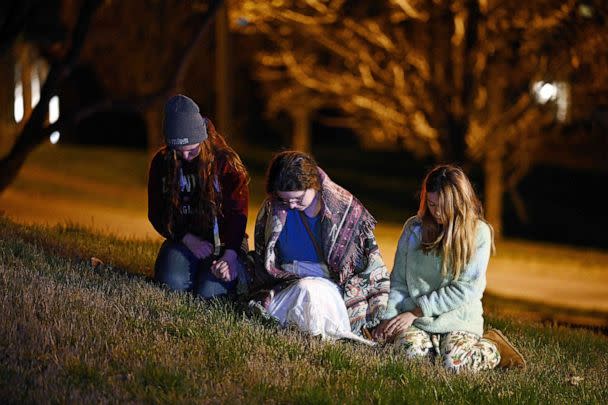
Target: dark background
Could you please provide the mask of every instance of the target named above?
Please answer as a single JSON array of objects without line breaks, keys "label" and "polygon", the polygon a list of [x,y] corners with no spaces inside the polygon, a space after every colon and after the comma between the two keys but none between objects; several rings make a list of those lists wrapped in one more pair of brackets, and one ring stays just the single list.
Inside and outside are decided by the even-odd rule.
[{"label": "dark background", "polygon": [[[165,78],[174,74],[175,58],[202,20],[203,12],[193,12],[192,4],[176,2],[143,2],[144,9],[129,2],[114,2],[99,10],[92,23],[90,36],[75,69],[62,84],[59,91],[61,115],[72,116],[82,107],[107,99],[128,99],[136,89],[141,93],[160,86]],[[528,222],[520,220],[507,193],[504,197],[504,237],[545,241],[608,249],[608,216],[604,212],[608,202],[603,189],[608,182],[608,166],[585,162],[583,149],[591,146],[572,143],[571,154],[584,157],[573,163],[565,158],[540,159],[516,187],[526,206]],[[368,206],[377,219],[383,221],[402,222],[417,211],[419,185],[426,171],[436,163],[429,159],[421,161],[405,150],[369,150],[361,148],[360,137],[347,129],[329,127],[313,116],[312,123],[312,152],[322,167],[340,184],[350,190]],[[264,40],[231,34],[232,72],[229,76],[233,94],[232,104],[233,130],[224,135],[240,154],[253,176],[262,177],[272,152],[290,148],[292,120],[285,114],[266,116],[264,90],[256,79],[253,66],[254,50],[266,45]],[[146,117],[136,108],[115,108],[98,112],[61,131],[61,143],[93,147],[101,145],[147,150],[149,137]],[[208,39],[196,50],[196,59],[189,70],[184,84],[185,92],[199,104],[201,111],[217,123],[215,115],[217,92],[213,62],[215,51],[212,26],[207,34]],[[607,156],[608,107],[587,96],[585,105],[572,105],[573,109],[590,109],[589,121],[574,124],[564,139],[577,137],[577,131],[599,134],[603,140],[591,145],[600,155]],[[38,23],[61,18],[66,21],[66,33],[75,19],[78,8],[69,1],[53,1],[45,3],[55,14],[51,19],[49,10],[40,9]],[[472,179],[479,196],[483,196],[483,173],[479,165],[464,168]],[[128,18],[133,18],[134,10],[141,12],[141,28],[125,29]],[[164,14],[152,15],[163,7],[173,13],[171,22]],[[157,53],[159,58],[157,70],[148,55]],[[119,59],[121,55],[133,56],[132,66]],[[49,61],[53,59],[53,45],[41,44],[50,53]],[[129,74],[141,81],[129,88]],[[137,52],[148,46],[152,53]],[[146,22],[159,22],[160,28]],[[608,99],[605,93],[596,99]],[[46,32],[37,39],[49,37]]]},{"label": "dark background", "polygon": [[[596,170],[570,168],[557,165],[537,165],[525,176],[517,187],[526,205],[529,222],[524,223],[518,219],[514,206],[507,194],[504,199],[504,237],[517,238],[604,249],[608,248],[608,216],[605,212],[608,202],[604,189],[608,183],[608,173]],[[403,150],[363,150],[356,135],[348,129],[331,128],[314,121],[312,128],[312,152],[319,163],[337,182],[352,192],[368,206],[377,219],[382,221],[401,222],[417,211],[419,184],[426,171],[434,165],[433,160],[420,160]],[[111,111],[93,115],[62,136],[62,143],[87,146],[104,145],[146,150],[146,123],[137,112]],[[282,115],[273,120],[265,119],[261,107],[264,103],[252,93],[246,103],[247,122],[245,139],[259,148],[266,150],[269,156],[276,151],[288,149],[291,124],[288,117]],[[62,111],[78,107],[77,103],[103,97],[103,92],[90,70],[82,69],[78,82],[72,82],[61,92]],[[266,168],[263,160],[249,154],[246,147],[238,151],[252,174],[262,176]],[[479,196],[483,197],[483,175],[479,167],[470,167],[468,171]],[[255,88],[255,81],[249,77],[249,88]]]}]

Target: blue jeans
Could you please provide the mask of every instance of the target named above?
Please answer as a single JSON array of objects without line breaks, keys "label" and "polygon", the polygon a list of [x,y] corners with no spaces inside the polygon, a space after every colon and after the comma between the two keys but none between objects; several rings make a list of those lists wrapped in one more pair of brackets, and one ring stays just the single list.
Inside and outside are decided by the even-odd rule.
[{"label": "blue jeans", "polygon": [[156,280],[168,286],[172,289],[178,291],[190,291],[202,298],[211,298],[224,296],[235,291],[236,284],[236,280],[228,282],[223,281],[214,276],[210,270],[212,259],[210,258],[201,260],[197,259],[189,249],[181,243],[167,240],[162,244],[156,260],[154,272]]}]

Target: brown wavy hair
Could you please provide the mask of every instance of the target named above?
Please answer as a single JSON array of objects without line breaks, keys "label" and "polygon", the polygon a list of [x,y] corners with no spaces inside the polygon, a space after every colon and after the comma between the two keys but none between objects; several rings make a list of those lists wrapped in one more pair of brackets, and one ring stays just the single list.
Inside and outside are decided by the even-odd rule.
[{"label": "brown wavy hair", "polygon": [[[208,138],[200,144],[198,179],[199,189],[196,197],[197,201],[194,212],[198,213],[193,221],[203,229],[212,229],[214,216],[222,216],[222,190],[216,191],[213,180],[220,174],[221,165],[229,165],[238,176],[237,190],[239,194],[246,190],[249,180],[249,175],[239,156],[227,143],[222,135],[216,131],[215,127],[209,118],[205,118],[207,128]],[[180,204],[179,173],[182,163],[178,157],[176,151],[166,146],[165,151],[165,159],[167,166],[167,184],[169,191],[167,198],[166,205],[169,209],[165,211],[169,232],[173,234],[180,211]]]},{"label": "brown wavy hair", "polygon": [[[476,249],[476,229],[478,220],[484,221],[490,228],[492,243],[492,252],[494,251],[493,232],[491,225],[484,219],[482,206],[468,178],[460,167],[452,165],[438,165],[428,172],[424,179],[421,192],[418,216],[422,221],[422,250],[426,252],[435,251],[442,255],[442,274],[446,276],[449,268],[455,280],[459,277],[461,270],[470,260]],[[427,195],[430,191],[438,194],[437,214],[440,218],[441,223],[437,222],[428,208],[427,201]]]},{"label": "brown wavy hair", "polygon": [[266,176],[266,191],[268,195],[273,196],[279,191],[296,191],[305,190],[311,188],[317,191],[321,191],[321,180],[316,162],[312,156],[306,153],[294,150],[279,152],[274,156],[269,164]]}]

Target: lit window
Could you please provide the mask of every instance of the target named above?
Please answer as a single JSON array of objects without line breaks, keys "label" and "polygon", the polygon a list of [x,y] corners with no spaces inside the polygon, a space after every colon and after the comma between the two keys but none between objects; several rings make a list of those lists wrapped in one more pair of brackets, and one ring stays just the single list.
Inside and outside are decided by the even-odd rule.
[{"label": "lit window", "polygon": [[533,91],[536,99],[540,104],[544,104],[549,101],[554,100],[557,94],[557,87],[555,84],[551,83],[540,82],[536,82],[533,86]]},{"label": "lit window", "polygon": [[60,139],[60,135],[59,131],[54,131],[50,136],[50,141],[52,144],[56,144],[59,140]]},{"label": "lit window", "polygon": [[564,82],[548,82],[538,81],[533,84],[532,88],[532,92],[535,99],[539,104],[545,104],[549,102],[555,102],[556,108],[556,118],[560,121],[566,121],[570,101],[570,96],[569,85]]},{"label": "lit window", "polygon": [[52,124],[56,122],[59,118],[60,113],[59,110],[59,97],[55,95],[50,99],[49,106],[49,123]]},{"label": "lit window", "polygon": [[14,92],[14,104],[13,109],[15,122],[17,123],[21,122],[24,116],[24,108],[23,89],[23,85],[21,81],[21,67],[18,63],[15,65],[14,78],[15,85]]},{"label": "lit window", "polygon": [[[59,97],[56,95],[50,99],[49,104],[49,123],[52,124],[56,122],[59,118],[60,113],[59,108]],[[59,131],[54,131],[50,136],[50,143],[55,144],[59,141],[60,135]]]}]

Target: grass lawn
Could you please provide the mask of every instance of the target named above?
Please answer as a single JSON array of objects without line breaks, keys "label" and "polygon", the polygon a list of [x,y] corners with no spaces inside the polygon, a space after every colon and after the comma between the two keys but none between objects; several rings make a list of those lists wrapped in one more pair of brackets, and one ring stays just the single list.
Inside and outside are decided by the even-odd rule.
[{"label": "grass lawn", "polygon": [[[0,309],[4,317],[0,329],[0,402],[9,403],[376,403],[598,403],[608,403],[608,339],[603,335],[584,330],[522,322],[489,313],[488,323],[503,330],[526,356],[529,365],[527,370],[495,370],[478,374],[451,375],[431,363],[406,361],[400,352],[389,347],[370,348],[348,343],[328,343],[305,337],[295,331],[279,330],[263,321],[246,317],[238,305],[223,303],[206,303],[184,294],[170,292],[150,281],[149,276],[157,246],[153,242],[124,239],[94,233],[82,228],[67,226],[46,227],[18,225],[0,218]],[[92,256],[104,257],[105,263],[94,268],[88,259]]]}]

